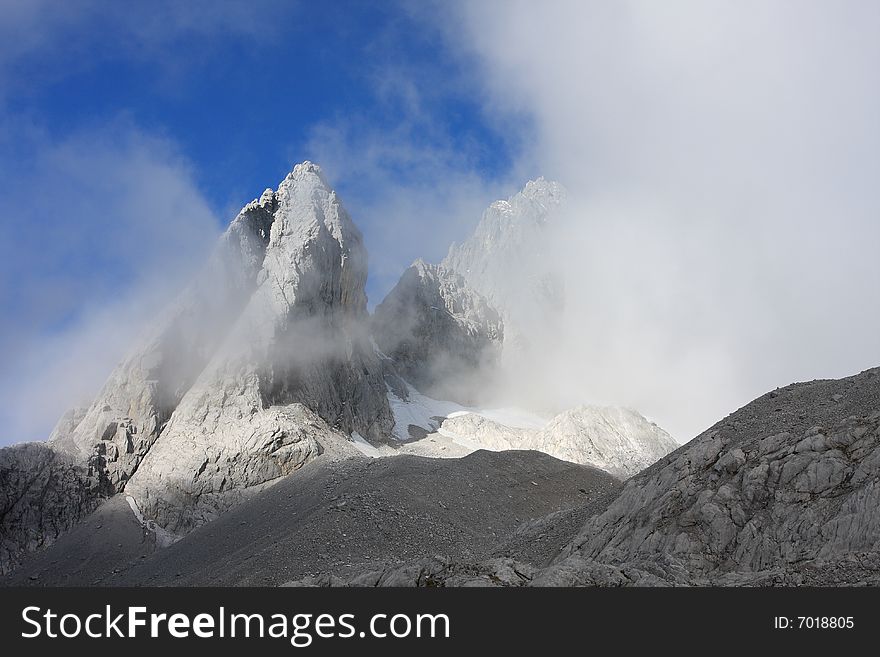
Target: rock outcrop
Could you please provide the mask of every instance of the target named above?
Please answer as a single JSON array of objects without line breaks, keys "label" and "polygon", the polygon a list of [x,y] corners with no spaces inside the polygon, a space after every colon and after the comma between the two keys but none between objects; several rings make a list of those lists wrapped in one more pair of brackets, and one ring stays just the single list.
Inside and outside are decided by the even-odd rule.
[{"label": "rock outcrop", "polygon": [[273,219],[261,268],[256,277],[256,288],[219,347],[177,406],[162,433],[125,490],[136,499],[143,513],[170,531],[182,533],[213,518],[240,499],[243,492],[293,471],[322,450],[321,437],[332,432],[348,434],[354,431],[378,441],[389,435],[393,424],[380,363],[366,333],[366,255],[361,235],[315,165],[308,163],[296,166],[273,194],[265,193],[261,202],[272,209]]},{"label": "rock outcrop", "polygon": [[880,368],[847,379],[797,384],[767,394],[720,422],[682,448],[629,481],[620,495],[605,512],[589,520],[580,536],[560,555],[559,564],[573,559],[599,562],[617,566],[666,559],[670,579],[701,582],[742,583],[766,580],[769,574],[785,578],[809,565],[824,565],[832,584],[836,565],[878,552],[880,540]]},{"label": "rock outcrop", "polygon": [[498,313],[486,300],[467,285],[462,276],[442,266],[432,265],[418,259],[402,276],[399,282],[376,309],[371,324],[372,336],[381,351],[392,360],[397,372],[422,392],[439,399],[449,399],[462,403],[471,403],[477,389],[490,377],[498,360],[503,336],[503,323]]}]

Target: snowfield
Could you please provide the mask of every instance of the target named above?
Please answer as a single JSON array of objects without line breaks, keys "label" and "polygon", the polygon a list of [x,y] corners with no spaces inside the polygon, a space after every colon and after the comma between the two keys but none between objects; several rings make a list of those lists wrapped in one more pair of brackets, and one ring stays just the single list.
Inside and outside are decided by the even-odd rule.
[{"label": "snowfield", "polygon": [[434,399],[423,394],[407,384],[407,401],[402,399],[389,389],[388,397],[395,421],[393,436],[401,445],[373,445],[356,432],[351,435],[352,442],[365,456],[380,457],[406,453],[437,457],[459,457],[481,449],[493,451],[514,450],[536,450],[570,462],[596,467],[621,478],[629,478],[680,446],[669,434],[634,410],[619,407],[582,405],[548,418],[524,409],[513,407],[483,409],[465,407],[454,402]]}]

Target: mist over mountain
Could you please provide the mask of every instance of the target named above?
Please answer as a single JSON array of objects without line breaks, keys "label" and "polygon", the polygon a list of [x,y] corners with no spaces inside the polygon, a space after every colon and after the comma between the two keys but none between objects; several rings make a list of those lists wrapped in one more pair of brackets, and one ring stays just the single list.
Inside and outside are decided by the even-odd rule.
[{"label": "mist over mountain", "polygon": [[[570,283],[558,227],[567,205],[563,187],[539,178],[486,210],[474,233],[437,264],[416,260],[371,315],[364,294],[369,263],[361,232],[317,165],[305,161],[237,213],[199,273],[152,323],[89,406],[62,415],[47,442],[24,443],[0,449],[0,567],[8,584],[162,584],[186,570],[186,583],[332,585],[621,585],[873,582],[878,527],[873,510],[878,395],[875,369],[844,380],[798,384],[768,394],[721,421],[684,446],[635,409],[584,400],[565,406],[582,388],[564,386],[588,367],[570,341]],[[265,517],[263,529],[227,531]],[[325,541],[337,546],[316,554],[314,546]],[[232,556],[261,554],[260,562]]]},{"label": "mist over mountain", "polygon": [[[4,511],[3,569],[10,570],[25,554],[51,542],[107,498],[124,493],[132,509],[164,542],[175,541],[328,451],[335,457],[404,451],[425,456],[461,456],[477,449],[535,449],[626,477],[675,447],[669,436],[634,412],[584,408],[552,419],[560,409],[520,406],[527,397],[509,394],[546,351],[550,328],[559,322],[565,294],[546,258],[553,212],[565,199],[560,186],[543,180],[529,182],[521,193],[488,208],[472,239],[453,247],[439,266],[417,261],[370,317],[366,302],[367,256],[361,234],[318,166],[306,161],[294,167],[275,190],[269,189],[242,209],[219,240],[204,268],[152,324],[144,337],[112,373],[91,405],[69,410],[59,421],[45,445],[20,445],[3,449],[3,471],[10,493]],[[462,415],[493,424],[493,434],[469,429]],[[65,506],[65,495],[81,501]],[[528,416],[528,431],[519,425]]]}]

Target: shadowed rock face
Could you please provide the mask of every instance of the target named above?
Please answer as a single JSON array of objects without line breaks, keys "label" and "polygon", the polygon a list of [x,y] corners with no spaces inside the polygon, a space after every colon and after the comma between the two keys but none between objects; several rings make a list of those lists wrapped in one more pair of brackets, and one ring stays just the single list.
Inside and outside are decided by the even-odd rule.
[{"label": "shadowed rock face", "polygon": [[0,573],[10,572],[29,553],[52,544],[56,538],[93,510],[108,493],[95,478],[89,476],[84,467],[42,443],[28,443],[0,449]]},{"label": "shadowed rock face", "polygon": [[404,272],[399,282],[376,309],[371,325],[371,333],[380,350],[392,360],[398,373],[424,393],[442,399],[452,399],[461,403],[470,403],[475,389],[490,376],[499,356],[503,332],[503,325],[499,314],[486,300],[467,285],[462,276],[441,266],[431,265],[419,260]]}]

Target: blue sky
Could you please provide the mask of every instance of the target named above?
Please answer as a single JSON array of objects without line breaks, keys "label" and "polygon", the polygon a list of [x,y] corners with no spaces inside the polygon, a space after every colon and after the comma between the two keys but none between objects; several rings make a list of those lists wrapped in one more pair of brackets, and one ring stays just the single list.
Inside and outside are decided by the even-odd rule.
[{"label": "blue sky", "polygon": [[[371,255],[370,300],[373,305],[391,288],[404,267],[416,257],[441,258],[451,240],[463,237],[479,218],[480,207],[511,188],[507,179],[518,137],[487,119],[466,58],[455,52],[433,19],[436,8],[428,4],[339,2],[325,4],[264,0],[260,2],[119,2],[83,0],[74,3],[4,0],[0,4],[0,209],[5,237],[0,245],[0,345],[6,365],[2,389],[16,389],[23,377],[45,371],[27,395],[52,397],[29,414],[47,415],[20,429],[31,439],[46,431],[64,398],[91,392],[146,322],[190,272],[237,210],[267,187],[275,187],[295,163],[309,158],[322,164],[364,234]],[[14,408],[0,413],[0,425],[16,427]],[[463,206],[451,190],[468,189]],[[50,385],[56,374],[60,366],[64,385]]]},{"label": "blue sky", "polygon": [[557,224],[565,242],[558,259],[568,270],[565,339],[549,348],[535,377],[571,405],[584,402],[631,405],[684,440],[766,390],[798,380],[843,376],[880,363],[880,260],[875,256],[880,237],[880,89],[875,81],[880,52],[880,4],[855,0],[619,0],[436,0],[388,2],[221,1],[0,0],[0,444],[44,437],[66,407],[92,396],[125,351],[188,276],[237,210],[305,158],[320,163],[364,233],[371,260],[367,294],[375,304],[416,256],[435,261],[474,227],[487,203],[508,196],[538,174],[557,179],[569,189],[569,207]]},{"label": "blue sky", "polygon": [[[510,166],[511,136],[500,135],[486,118],[467,78],[466,61],[456,57],[429,22],[394,3],[337,2],[319,9],[308,3],[256,2],[243,25],[236,22],[245,3],[196,3],[180,9],[185,3],[160,3],[167,11],[184,13],[176,29],[167,25],[150,10],[156,3],[141,3],[131,16],[113,9],[118,3],[82,3],[91,8],[58,28],[53,41],[18,55],[5,65],[3,109],[6,120],[39,130],[46,141],[58,144],[77,134],[99,134],[109,128],[164,139],[188,165],[194,185],[222,224],[229,220],[239,208],[267,186],[274,186],[295,162],[324,155],[317,131],[330,127],[356,142],[365,133],[374,142],[384,137],[391,145],[400,126],[410,124],[405,149],[436,151],[440,145],[461,160],[461,166],[487,180],[501,177]],[[360,176],[327,169],[358,220],[357,201],[372,200],[380,189],[360,183]],[[383,173],[404,183],[434,174],[409,152],[383,163]],[[229,13],[228,22],[218,18],[212,27],[190,27],[201,20],[200,12]],[[370,290],[378,295],[386,290],[384,279]],[[143,32],[131,23],[144,20]],[[70,221],[59,215],[48,221]]]}]

